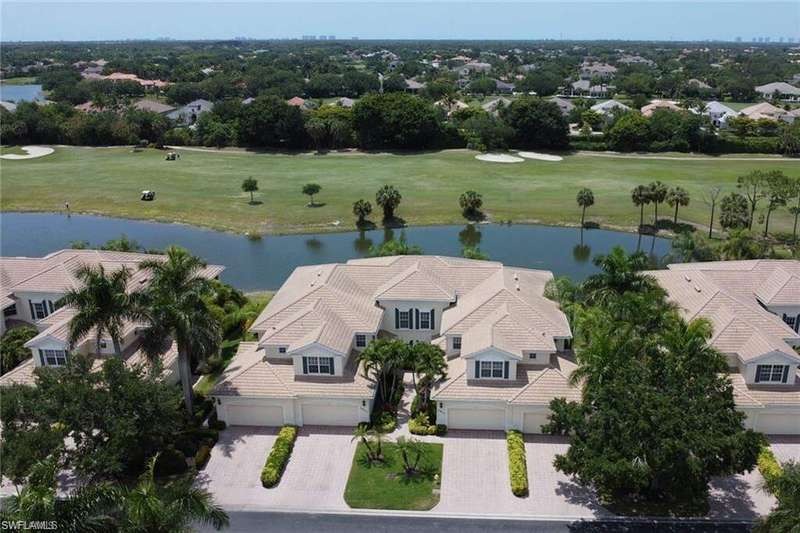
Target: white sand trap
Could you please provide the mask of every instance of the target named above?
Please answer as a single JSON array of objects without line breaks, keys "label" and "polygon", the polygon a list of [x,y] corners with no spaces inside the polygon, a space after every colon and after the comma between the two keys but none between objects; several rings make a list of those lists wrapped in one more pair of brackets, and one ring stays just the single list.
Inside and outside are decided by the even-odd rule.
[{"label": "white sand trap", "polygon": [[26,155],[16,154],[8,154],[0,155],[0,158],[11,160],[21,160],[39,158],[53,153],[54,149],[49,147],[35,146],[25,146],[20,149],[26,153]]},{"label": "white sand trap", "polygon": [[483,161],[499,163],[517,163],[525,161],[522,158],[506,154],[482,154],[474,156],[477,159]]},{"label": "white sand trap", "polygon": [[518,155],[523,158],[543,161],[558,162],[564,159],[560,156],[546,154],[533,152],[526,152],[518,152]]}]

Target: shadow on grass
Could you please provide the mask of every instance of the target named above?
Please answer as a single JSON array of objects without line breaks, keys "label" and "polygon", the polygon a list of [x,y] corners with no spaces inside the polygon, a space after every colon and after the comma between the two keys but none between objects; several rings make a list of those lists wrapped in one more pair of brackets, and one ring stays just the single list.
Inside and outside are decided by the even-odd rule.
[{"label": "shadow on grass", "polygon": [[380,468],[388,469],[393,467],[396,463],[393,457],[384,455],[384,456],[381,460],[371,461],[367,458],[367,454],[363,453],[360,457],[357,458],[357,464],[363,468],[367,469]]},{"label": "shadow on grass", "polygon": [[263,201],[259,200],[255,200],[248,202],[248,205],[255,206],[262,205],[263,203]]},{"label": "shadow on grass", "polygon": [[384,218],[382,223],[385,228],[401,228],[406,226],[406,222],[402,217],[395,216],[391,218]]},{"label": "shadow on grass", "polygon": [[436,468],[430,465],[425,465],[410,475],[405,473],[404,471],[398,474],[397,479],[401,484],[406,485],[425,483],[432,482],[435,475],[439,472]]},{"label": "shadow on grass", "polygon": [[320,208],[325,206],[327,204],[324,202],[320,202],[322,203],[316,202],[312,203],[307,203],[306,206],[308,208]]},{"label": "shadow on grass", "polygon": [[359,231],[368,231],[373,230],[377,228],[376,224],[370,220],[365,220],[356,223],[356,226]]}]

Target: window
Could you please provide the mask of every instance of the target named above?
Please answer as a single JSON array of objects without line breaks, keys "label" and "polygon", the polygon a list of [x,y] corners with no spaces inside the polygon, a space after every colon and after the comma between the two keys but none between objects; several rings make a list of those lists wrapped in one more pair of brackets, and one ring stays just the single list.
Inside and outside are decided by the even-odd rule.
[{"label": "window", "polygon": [[66,351],[62,350],[54,350],[46,349],[44,350],[40,349],[39,352],[42,363],[47,366],[62,366],[66,364],[66,360],[67,356]]},{"label": "window", "polygon": [[536,359],[537,357],[536,353],[535,352],[531,352],[530,354],[529,352],[529,359]]},{"label": "window", "polygon": [[355,337],[355,343],[356,347],[365,347],[366,345],[366,335],[362,334],[357,334]]},{"label": "window", "polygon": [[784,313],[783,318],[784,322],[791,327],[794,328],[796,320],[796,317],[792,315],[785,315]]},{"label": "window", "polygon": [[430,320],[430,312],[422,311],[419,316],[419,329],[431,329]]},{"label": "window", "polygon": [[37,303],[33,303],[34,317],[36,319],[44,319],[47,315],[47,310],[45,302],[39,302]]},{"label": "window", "polygon": [[504,363],[501,361],[480,361],[480,378],[504,378]]},{"label": "window", "polygon": [[334,367],[333,358],[310,356],[303,358],[304,373],[309,374],[323,374],[332,375]]},{"label": "window", "polygon": [[461,337],[453,337],[453,349],[458,350],[462,349],[461,348]]},{"label": "window", "polygon": [[107,341],[105,340],[101,340],[99,344],[100,344],[100,348],[103,349],[107,348]]},{"label": "window", "polygon": [[399,319],[398,321],[399,325],[399,329],[410,329],[410,311],[399,311]]},{"label": "window", "polygon": [[786,383],[788,376],[788,365],[757,365],[756,370],[755,383]]},{"label": "window", "polygon": [[278,353],[281,354],[286,354],[287,351],[287,347],[283,346],[279,346],[281,347],[278,347]]},{"label": "window", "polygon": [[12,305],[3,310],[3,315],[6,317],[13,316],[17,314],[16,304],[12,304]]}]

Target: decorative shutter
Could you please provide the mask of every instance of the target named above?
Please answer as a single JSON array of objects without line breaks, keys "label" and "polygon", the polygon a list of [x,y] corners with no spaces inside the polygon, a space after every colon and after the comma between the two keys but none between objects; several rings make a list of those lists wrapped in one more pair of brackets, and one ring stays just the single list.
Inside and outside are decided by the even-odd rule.
[{"label": "decorative shutter", "polygon": [[44,354],[42,349],[38,349],[38,353],[39,352],[41,366],[45,366],[45,361]]},{"label": "decorative shutter", "polygon": [[399,309],[395,308],[395,329],[399,329]]},{"label": "decorative shutter", "polygon": [[480,378],[480,361],[475,360],[475,379]]},{"label": "decorative shutter", "polygon": [[506,361],[504,363],[504,379],[508,379],[509,377],[509,363],[510,362]]},{"label": "decorative shutter", "polygon": [[302,357],[303,374],[307,374],[308,372],[307,361],[306,357]]},{"label": "decorative shutter", "polygon": [[434,319],[435,310],[431,308],[430,313],[430,328],[431,330],[435,330]]},{"label": "decorative shutter", "polygon": [[419,329],[420,327],[420,321],[419,323],[420,317],[420,313],[419,309],[415,309],[415,328],[413,329]]},{"label": "decorative shutter", "polygon": [[761,365],[757,365],[755,371],[755,383],[759,383],[760,381],[760,371]]},{"label": "decorative shutter", "polygon": [[31,316],[32,320],[36,321],[36,316],[34,310],[33,304],[31,300],[29,300],[29,304]]},{"label": "decorative shutter", "polygon": [[783,370],[782,383],[787,383],[788,375],[789,365],[785,365]]},{"label": "decorative shutter", "polygon": [[54,311],[53,302],[49,300],[47,302],[49,306],[50,313],[53,313]]},{"label": "decorative shutter", "polygon": [[330,375],[334,375],[335,374],[334,363],[334,358],[330,357],[332,358],[328,358],[330,363],[329,366],[330,370],[329,373]]}]

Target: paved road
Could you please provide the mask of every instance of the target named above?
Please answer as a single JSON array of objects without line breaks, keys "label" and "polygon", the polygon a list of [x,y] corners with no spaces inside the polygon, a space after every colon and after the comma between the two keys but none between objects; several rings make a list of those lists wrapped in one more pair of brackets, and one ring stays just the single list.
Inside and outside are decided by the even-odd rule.
[{"label": "paved road", "polygon": [[[477,533],[490,530],[503,532],[570,533],[743,533],[750,531],[749,524],[715,523],[711,522],[656,524],[652,522],[588,522],[580,521],[568,522],[548,520],[521,520],[471,519],[434,517],[411,517],[392,515],[360,515],[238,511],[229,513],[231,524],[224,532],[237,533],[267,531],[271,533],[315,533],[323,531],[327,533],[390,533],[425,532],[448,533]],[[203,532],[213,532],[211,528],[199,528]]]}]

